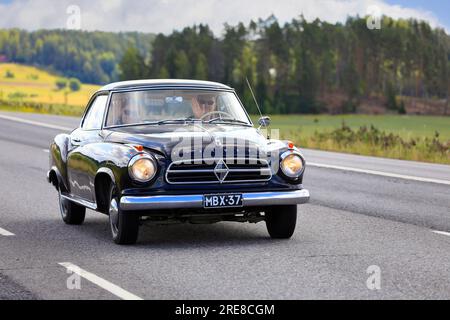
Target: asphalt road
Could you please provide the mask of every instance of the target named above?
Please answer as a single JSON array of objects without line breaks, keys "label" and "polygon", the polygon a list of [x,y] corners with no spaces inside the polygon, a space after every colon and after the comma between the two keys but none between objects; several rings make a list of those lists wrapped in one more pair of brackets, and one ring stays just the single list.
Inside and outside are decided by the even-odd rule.
[{"label": "asphalt road", "polygon": [[[293,238],[287,241],[270,241],[264,224],[221,223],[210,225],[143,226],[137,246],[124,247],[113,244],[110,238],[107,217],[89,210],[84,226],[66,226],[60,219],[56,192],[45,180],[48,163],[47,149],[52,138],[64,128],[76,127],[78,119],[41,115],[0,113],[0,299],[118,299],[131,296],[148,299],[450,299],[450,232],[450,209],[450,173],[450,166],[444,166],[304,150],[309,164],[304,183],[311,193],[311,203],[299,207],[298,227]],[[75,278],[60,263],[70,263],[90,273],[80,280],[80,289],[73,286]],[[380,290],[370,290],[367,285],[369,267],[380,270]],[[435,179],[442,183],[426,182],[419,179]],[[50,127],[39,126],[34,122],[47,123]],[[16,121],[10,117],[25,119],[25,123]]]}]

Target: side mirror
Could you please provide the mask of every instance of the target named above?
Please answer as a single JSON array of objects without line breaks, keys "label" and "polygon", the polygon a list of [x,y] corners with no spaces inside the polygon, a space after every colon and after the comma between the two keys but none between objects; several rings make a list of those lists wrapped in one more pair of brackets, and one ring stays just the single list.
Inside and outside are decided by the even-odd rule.
[{"label": "side mirror", "polygon": [[270,125],[271,121],[270,117],[266,116],[264,116],[259,119],[259,125],[262,127],[268,127]]}]

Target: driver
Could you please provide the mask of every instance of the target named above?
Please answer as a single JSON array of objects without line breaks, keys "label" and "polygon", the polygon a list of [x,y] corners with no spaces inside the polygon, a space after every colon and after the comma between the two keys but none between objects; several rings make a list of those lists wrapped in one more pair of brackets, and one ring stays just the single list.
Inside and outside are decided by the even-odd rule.
[{"label": "driver", "polygon": [[217,111],[217,107],[216,96],[211,94],[202,94],[192,98],[192,110],[194,115],[196,119],[208,120],[212,117],[211,116],[214,111]]}]

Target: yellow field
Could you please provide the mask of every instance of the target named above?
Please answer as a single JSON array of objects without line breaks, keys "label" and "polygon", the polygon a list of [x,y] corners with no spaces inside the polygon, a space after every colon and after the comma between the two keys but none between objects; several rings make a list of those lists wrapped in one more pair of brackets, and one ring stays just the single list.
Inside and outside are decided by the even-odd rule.
[{"label": "yellow field", "polygon": [[[55,83],[59,77],[37,68],[29,66],[9,63],[0,63],[0,100],[5,101],[30,102],[50,104],[60,105],[65,104],[75,106],[85,106],[93,93],[98,90],[99,86],[93,85],[82,84],[80,92],[70,92],[68,89],[58,90]],[[8,77],[7,73],[12,73],[13,77]],[[68,93],[66,102],[66,90]]]}]

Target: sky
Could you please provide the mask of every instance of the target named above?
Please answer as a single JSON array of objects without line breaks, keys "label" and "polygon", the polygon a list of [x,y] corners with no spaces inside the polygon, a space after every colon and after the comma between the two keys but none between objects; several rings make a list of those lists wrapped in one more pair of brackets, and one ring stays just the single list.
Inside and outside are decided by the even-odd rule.
[{"label": "sky", "polygon": [[251,19],[266,18],[273,13],[281,23],[289,21],[303,14],[308,21],[318,18],[332,23],[345,21],[348,16],[363,15],[376,11],[394,18],[415,18],[428,21],[433,27],[443,27],[450,35],[450,1],[446,0],[305,0],[0,0],[0,28],[18,28],[30,30],[45,29],[79,28],[83,30],[122,31],[136,31],[158,33],[170,33],[174,30],[180,30],[184,27],[202,23],[207,23],[218,37],[222,34],[224,23],[235,25],[239,22],[248,23]]}]

